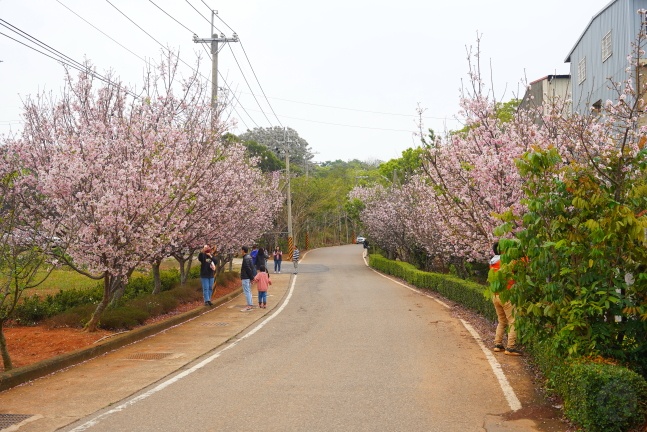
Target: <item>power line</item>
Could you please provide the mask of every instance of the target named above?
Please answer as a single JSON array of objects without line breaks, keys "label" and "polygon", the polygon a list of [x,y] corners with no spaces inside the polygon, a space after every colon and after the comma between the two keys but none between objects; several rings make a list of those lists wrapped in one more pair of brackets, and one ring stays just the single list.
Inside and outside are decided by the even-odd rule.
[{"label": "power line", "polygon": [[[238,67],[241,72],[241,74],[249,89],[253,92],[249,83],[230,45],[230,49],[232,53],[234,59]],[[264,116],[270,125],[272,124],[272,123],[262,109],[263,109],[255,95],[253,95],[254,98]],[[282,123],[281,126],[283,126]]]},{"label": "power line", "polygon": [[[266,95],[250,60],[243,45],[242,41],[239,41],[241,48],[250,67],[257,83],[269,107],[277,121],[283,128],[283,125],[280,120],[271,104]],[[230,45],[230,49],[235,60],[242,75],[251,91],[254,98],[261,109],[267,120],[271,125],[271,123],[263,111],[261,106],[248,83],[243,71],[233,51],[233,49]],[[235,34],[238,33],[222,19],[216,11],[212,11],[217,18],[230,30]],[[204,5],[211,10],[205,1],[201,0]]]},{"label": "power line", "polygon": [[[281,115],[281,117],[308,122],[329,125],[345,127],[374,130],[388,131],[399,132],[412,132],[411,130],[401,129],[380,128],[374,127],[355,125],[342,124],[336,123],[305,119],[296,117]],[[258,111],[254,110],[250,109],[252,111]]]},{"label": "power line", "polygon": [[[243,45],[242,41],[240,41],[240,45],[254,76],[259,87],[267,103],[275,117],[281,126],[283,126],[275,112],[266,95],[262,87],[249,58]],[[233,54],[233,49],[230,48],[232,51]]]},{"label": "power line", "polygon": [[122,15],[143,32],[156,42],[163,48],[169,51],[170,51],[170,49],[162,44],[156,39],[137,24],[118,8],[108,0],[104,0],[108,3]]},{"label": "power line", "polygon": [[[56,1],[63,6],[79,18],[98,31],[115,43],[128,51],[146,63],[145,59],[133,52],[101,30],[80,15],[64,4],[59,0]],[[168,50],[168,48],[163,46],[160,42],[138,25],[121,11],[111,4],[116,9],[133,24],[139,29],[153,40],[164,49]],[[246,111],[243,105],[233,92],[232,93],[238,104],[252,122],[258,127],[252,116]],[[232,107],[243,123],[249,130],[249,128],[236,108]],[[178,59],[181,61],[191,69],[195,71],[192,66],[188,64],[181,59]],[[227,87],[231,90],[223,76],[223,81]],[[167,15],[171,16],[160,7],[155,5]],[[205,48],[207,55],[210,59],[210,52]],[[173,19],[179,24],[188,29],[189,28],[185,26],[178,21]],[[210,83],[211,81],[203,75],[200,75]],[[224,45],[220,49],[221,51],[224,47]]]},{"label": "power line", "polygon": [[[356,112],[360,112],[372,114],[395,116],[411,117],[415,114],[393,113],[352,108],[321,104],[299,101],[271,96],[268,97],[271,99],[278,100],[293,103],[311,106],[321,107],[333,109],[337,109]],[[449,120],[453,120],[452,118],[446,117],[424,116],[422,117],[428,119]],[[241,92],[245,94],[251,94],[246,92]]]},{"label": "power line", "polygon": [[0,33],[0,34],[21,44],[37,52],[80,72],[84,72],[108,84],[114,85],[123,90],[128,94],[135,98],[139,97],[121,85],[121,84],[114,82],[108,78],[92,70],[87,66],[77,61],[27,33],[19,28],[0,18],[0,25],[6,28],[32,43],[34,43],[39,47],[54,55],[53,56],[39,50],[32,46],[10,36],[4,33]]},{"label": "power line", "polygon": [[190,29],[180,22],[174,17],[168,13],[154,2],[151,0],[148,1],[151,3],[170,18],[172,19],[178,24],[183,27],[187,30],[193,34],[195,34],[195,32]]},{"label": "power line", "polygon": [[206,21],[216,30],[220,33],[222,34],[223,32],[218,29],[213,23],[213,22],[208,19],[193,6],[194,5],[190,3],[189,0],[185,0],[187,4],[189,4],[194,10],[197,13]]},{"label": "power line", "polygon": [[95,26],[64,4],[59,0],[55,0],[60,4],[67,9],[72,13],[92,27],[117,44],[121,47],[140,59],[146,63],[146,60],[125,46]]}]

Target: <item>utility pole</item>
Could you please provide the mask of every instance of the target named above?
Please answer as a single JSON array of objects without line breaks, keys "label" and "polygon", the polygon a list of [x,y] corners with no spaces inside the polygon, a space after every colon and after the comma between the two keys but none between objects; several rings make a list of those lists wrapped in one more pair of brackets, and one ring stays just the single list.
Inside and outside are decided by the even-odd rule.
[{"label": "utility pole", "polygon": [[294,245],[292,223],[291,195],[291,182],[289,165],[289,161],[290,151],[289,153],[290,143],[289,136],[286,127],[284,130],[285,158],[286,169],[287,183],[287,201],[288,223],[288,241],[290,261],[292,258],[294,249]]},{"label": "utility pole", "polygon": [[212,38],[199,38],[194,34],[193,39],[194,43],[211,43],[212,65],[212,95],[211,104],[213,112],[213,119],[215,120],[217,113],[217,102],[218,80],[218,43],[239,42],[238,36],[235,32],[232,38],[226,38],[224,34],[221,33],[219,37],[214,31],[214,16],[218,13],[216,10],[212,10],[211,29]]}]

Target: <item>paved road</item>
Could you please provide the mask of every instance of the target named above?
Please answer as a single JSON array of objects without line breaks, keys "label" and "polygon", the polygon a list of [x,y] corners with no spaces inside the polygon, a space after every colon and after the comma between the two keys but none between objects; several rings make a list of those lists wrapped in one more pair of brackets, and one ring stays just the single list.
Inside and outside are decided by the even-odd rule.
[{"label": "paved road", "polygon": [[160,390],[150,387],[147,394],[128,406],[92,414],[68,429],[99,431],[252,431],[321,431],[342,430],[365,431],[482,431],[487,415],[508,412],[510,408],[485,356],[468,331],[437,302],[400,287],[364,266],[360,247],[356,245],[311,251],[305,258],[281,309],[275,309],[271,320],[258,330],[259,321],[236,339],[204,358],[208,363],[183,378],[168,377],[174,382]]},{"label": "paved road", "polygon": [[[482,349],[463,323],[438,302],[383,277],[365,266],[359,244],[311,251],[303,259],[298,277],[285,272],[292,264],[286,263],[283,274],[274,275],[267,308],[241,313],[245,299],[241,296],[214,309],[205,308],[201,316],[141,341],[19,387],[0,392],[0,428],[3,432],[96,431],[347,431],[423,431],[552,432],[565,430],[561,423],[546,419],[545,406],[539,405],[530,377],[519,358],[497,357],[515,392],[506,396],[492,370],[501,371],[489,349]],[[516,395],[524,408],[509,415]]]}]

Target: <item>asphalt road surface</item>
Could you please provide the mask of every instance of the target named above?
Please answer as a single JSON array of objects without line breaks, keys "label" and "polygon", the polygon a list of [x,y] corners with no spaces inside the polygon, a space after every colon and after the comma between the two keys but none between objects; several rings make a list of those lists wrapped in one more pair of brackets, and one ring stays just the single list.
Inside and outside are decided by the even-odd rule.
[{"label": "asphalt road surface", "polygon": [[[66,428],[77,431],[380,431],[482,431],[486,416],[510,412],[510,405],[483,351],[460,321],[452,317],[444,307],[432,299],[416,294],[369,269],[362,261],[360,244],[311,251],[304,258],[280,306],[234,339],[191,365],[123,402],[95,413]],[[291,263],[284,263],[284,272],[292,268]]]}]

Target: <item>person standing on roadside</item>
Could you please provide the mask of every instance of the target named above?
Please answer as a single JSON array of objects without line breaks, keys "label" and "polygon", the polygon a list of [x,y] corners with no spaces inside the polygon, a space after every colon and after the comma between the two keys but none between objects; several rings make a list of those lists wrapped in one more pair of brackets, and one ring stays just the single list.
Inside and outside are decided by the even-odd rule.
[{"label": "person standing on roadside", "polygon": [[282,253],[282,252],[278,246],[276,246],[274,252],[273,251],[274,269],[274,273],[281,273]]},{"label": "person standing on roadside", "polygon": [[212,254],[213,250],[208,244],[203,247],[202,251],[198,255],[198,260],[200,263],[200,276],[203,293],[204,303],[205,305],[212,306],[211,298],[213,291],[212,292],[214,281],[215,269],[216,269]]},{"label": "person standing on roadside", "polygon": [[257,264],[258,246],[256,245],[254,245],[250,254],[254,267],[257,268]]},{"label": "person standing on roadside", "polygon": [[363,257],[366,257],[368,253],[369,245],[368,239],[365,238],[363,242],[363,249],[364,247],[363,253]]},{"label": "person standing on roadside", "polygon": [[266,256],[265,251],[263,248],[259,248],[257,252],[255,264],[256,270],[259,271],[261,266],[266,267]]},{"label": "person standing on roadside", "polygon": [[251,282],[254,278],[256,274],[253,262],[251,257],[248,253],[249,250],[247,246],[242,246],[241,250],[243,254],[240,277],[241,278],[242,288],[246,298],[247,306],[241,311],[249,311],[253,309],[253,301],[251,287]]},{"label": "person standing on roadside", "polygon": [[269,274],[265,266],[263,265],[259,267],[259,273],[255,276],[253,281],[257,283],[258,298],[259,308],[266,308],[267,298],[267,294],[268,288],[272,283],[270,279]]},{"label": "person standing on roadside", "polygon": [[[505,355],[517,356],[521,356],[522,352],[515,347],[517,336],[515,326],[515,314],[514,307],[510,301],[502,303],[499,297],[498,293],[493,293],[492,300],[497,314],[498,320],[495,336],[493,350],[496,352],[504,351]],[[490,261],[490,271],[497,272],[501,266],[498,241],[493,244],[493,251],[494,255]],[[503,337],[507,326],[508,328],[508,338],[506,347],[503,346]],[[514,280],[509,280],[506,289],[510,289],[514,284]]]},{"label": "person standing on roadside", "polygon": [[300,252],[297,245],[296,246],[295,244],[292,258],[294,267],[294,274],[298,274],[298,265],[300,256]]}]

